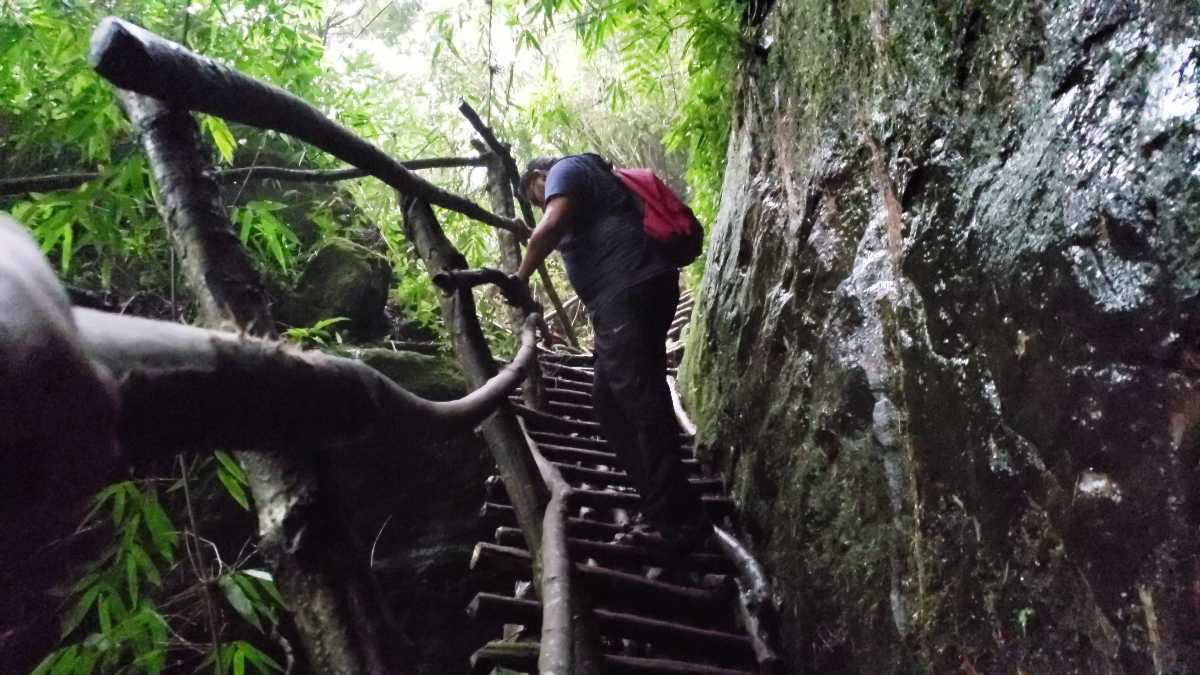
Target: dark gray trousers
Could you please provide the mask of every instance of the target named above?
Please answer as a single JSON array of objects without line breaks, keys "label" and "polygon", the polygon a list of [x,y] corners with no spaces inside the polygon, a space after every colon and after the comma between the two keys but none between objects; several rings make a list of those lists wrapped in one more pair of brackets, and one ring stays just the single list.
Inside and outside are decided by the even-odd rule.
[{"label": "dark gray trousers", "polygon": [[700,518],[702,506],[688,483],[681,459],[680,432],[665,379],[666,358],[665,341],[679,298],[678,272],[659,275],[622,291],[592,313],[596,355],[593,392],[594,408],[606,437],[642,498],[641,510],[644,517],[655,523],[677,525]]}]

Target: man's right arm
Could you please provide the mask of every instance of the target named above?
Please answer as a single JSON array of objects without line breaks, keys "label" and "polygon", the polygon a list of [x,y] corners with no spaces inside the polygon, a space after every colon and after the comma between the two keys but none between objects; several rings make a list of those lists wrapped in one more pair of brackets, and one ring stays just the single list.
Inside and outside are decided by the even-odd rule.
[{"label": "man's right arm", "polygon": [[526,251],[520,267],[514,276],[527,283],[534,272],[539,267],[555,248],[569,229],[570,219],[571,199],[567,194],[553,197],[547,205],[543,216],[529,238]]}]

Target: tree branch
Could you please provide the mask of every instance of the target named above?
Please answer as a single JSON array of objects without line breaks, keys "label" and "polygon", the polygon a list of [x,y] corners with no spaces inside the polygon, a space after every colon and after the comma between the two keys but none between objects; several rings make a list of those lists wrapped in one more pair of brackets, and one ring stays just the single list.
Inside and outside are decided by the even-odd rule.
[{"label": "tree branch", "polygon": [[[365,169],[347,168],[332,170],[310,170],[273,166],[250,166],[211,171],[211,175],[220,184],[252,179],[261,180],[271,179],[289,182],[306,182],[327,183],[369,176]],[[70,173],[0,179],[0,197],[22,194],[72,189],[101,176],[98,172],[76,172]],[[487,157],[446,157],[417,159],[400,162],[408,170],[486,166]]]},{"label": "tree branch", "polygon": [[97,178],[99,174],[95,172],[78,172],[72,173],[32,176],[0,179],[0,197],[5,196],[35,192],[47,192],[71,189]]},{"label": "tree branch", "polygon": [[[313,182],[324,183],[365,177],[369,175],[364,169],[348,168],[333,170],[307,170],[270,166],[228,168],[214,172],[214,177],[220,183],[228,183],[240,180],[257,179],[261,180],[272,179],[288,182]],[[445,157],[408,160],[399,163],[409,170],[486,166],[487,157]]]}]

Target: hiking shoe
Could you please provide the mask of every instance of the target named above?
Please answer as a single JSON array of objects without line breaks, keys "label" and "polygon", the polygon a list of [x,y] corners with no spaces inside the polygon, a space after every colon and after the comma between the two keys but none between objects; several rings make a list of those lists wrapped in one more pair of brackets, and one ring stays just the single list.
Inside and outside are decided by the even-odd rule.
[{"label": "hiking shoe", "polygon": [[678,555],[682,555],[701,547],[711,532],[711,525],[704,523],[689,523],[681,525],[661,525],[644,519],[638,522],[630,523],[625,530],[615,535],[612,543],[656,549]]}]

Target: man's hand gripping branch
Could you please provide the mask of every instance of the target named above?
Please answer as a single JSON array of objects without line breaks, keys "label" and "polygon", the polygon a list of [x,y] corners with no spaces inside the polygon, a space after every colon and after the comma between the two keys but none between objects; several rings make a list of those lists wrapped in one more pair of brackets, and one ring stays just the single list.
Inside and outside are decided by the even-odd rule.
[{"label": "man's hand gripping branch", "polygon": [[515,306],[522,307],[530,306],[533,302],[528,285],[529,278],[553,251],[569,229],[570,198],[564,195],[553,197],[544,208],[543,216],[530,235],[522,262],[517,272],[509,277],[511,282],[508,289],[503,290],[507,302]]}]

